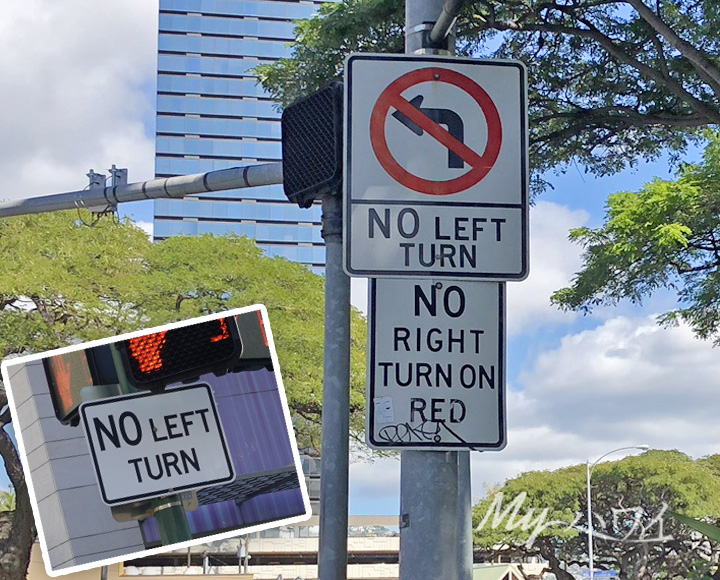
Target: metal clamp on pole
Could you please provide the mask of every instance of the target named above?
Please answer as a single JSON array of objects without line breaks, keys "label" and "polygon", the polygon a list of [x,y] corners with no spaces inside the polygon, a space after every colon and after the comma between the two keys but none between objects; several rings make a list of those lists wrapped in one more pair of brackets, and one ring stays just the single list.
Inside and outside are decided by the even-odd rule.
[{"label": "metal clamp on pole", "polygon": [[152,512],[157,521],[159,531],[162,545],[167,545],[179,542],[191,540],[192,536],[186,516],[181,497],[177,494],[173,495],[156,498],[152,500]]},{"label": "metal clamp on pole", "polygon": [[464,0],[446,0],[440,9],[438,1],[428,2],[424,0],[406,0],[406,52],[414,54],[440,54],[449,55],[454,54],[455,37],[452,28],[458,15],[464,4]]}]

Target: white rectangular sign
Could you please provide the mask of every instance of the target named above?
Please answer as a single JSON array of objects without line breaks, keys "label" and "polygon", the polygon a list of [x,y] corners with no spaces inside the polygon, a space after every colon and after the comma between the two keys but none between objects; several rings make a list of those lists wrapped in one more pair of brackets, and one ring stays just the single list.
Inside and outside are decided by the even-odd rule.
[{"label": "white rectangular sign", "polygon": [[528,273],[528,186],[526,70],[519,61],[481,60],[431,56],[356,54],[346,59],[345,108],[346,147],[344,232],[345,238],[345,269],[350,276],[385,277],[439,277],[495,281],[524,279]]},{"label": "white rectangular sign", "polygon": [[456,450],[460,449],[499,450],[505,446],[505,289],[504,283],[486,283],[463,281],[403,279],[376,279],[370,281],[369,318],[367,441],[371,447],[379,449],[405,449]]},{"label": "white rectangular sign", "polygon": [[209,385],[203,383],[169,389],[160,393],[145,393],[116,397],[83,403],[79,409],[94,465],[103,501],[109,505],[121,504],[232,481],[235,477],[232,462],[211,389]]}]

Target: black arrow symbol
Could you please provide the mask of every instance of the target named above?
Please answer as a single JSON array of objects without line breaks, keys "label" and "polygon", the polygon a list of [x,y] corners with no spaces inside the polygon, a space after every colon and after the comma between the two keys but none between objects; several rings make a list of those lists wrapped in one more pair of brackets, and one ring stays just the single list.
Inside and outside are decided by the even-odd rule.
[{"label": "black arrow symbol", "polygon": [[[449,109],[427,108],[420,107],[424,98],[422,95],[418,95],[408,102],[417,109],[421,113],[437,124],[445,125],[449,133],[456,139],[464,144],[464,125],[460,116],[454,111]],[[418,136],[422,136],[424,132],[423,129],[398,110],[391,114],[394,117]],[[448,148],[448,168],[464,168],[464,160],[452,150]]]}]

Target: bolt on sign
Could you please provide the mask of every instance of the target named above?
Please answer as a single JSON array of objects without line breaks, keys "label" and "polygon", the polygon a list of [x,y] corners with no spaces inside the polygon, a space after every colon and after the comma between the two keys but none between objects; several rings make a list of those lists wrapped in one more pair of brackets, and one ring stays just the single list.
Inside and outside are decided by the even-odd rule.
[{"label": "bolt on sign", "polygon": [[346,61],[345,125],[346,129],[345,200],[345,269],[350,276],[385,277],[413,277],[436,276],[496,281],[524,279],[528,272],[527,115],[525,66],[520,62],[403,55],[353,54]]},{"label": "bolt on sign", "polygon": [[395,279],[371,279],[369,293],[368,406],[367,440],[370,446],[377,449],[456,450],[460,449],[499,450],[505,446],[505,287],[503,283],[481,283],[472,281]]}]

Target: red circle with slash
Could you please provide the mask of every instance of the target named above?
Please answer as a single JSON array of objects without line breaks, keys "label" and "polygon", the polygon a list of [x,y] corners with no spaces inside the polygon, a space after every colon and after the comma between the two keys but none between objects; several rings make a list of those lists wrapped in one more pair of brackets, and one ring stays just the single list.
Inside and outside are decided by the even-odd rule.
[{"label": "red circle with slash", "polygon": [[[378,160],[387,173],[403,186],[423,194],[436,195],[449,195],[465,190],[481,181],[490,171],[498,157],[502,141],[502,127],[499,114],[495,105],[486,91],[470,78],[453,70],[436,67],[429,67],[409,72],[393,81],[381,94],[372,111],[370,125],[370,137],[373,150]],[[458,87],[469,95],[479,106],[486,120],[488,135],[484,153],[480,155],[455,137],[443,127],[421,112],[401,95],[406,89],[424,82],[444,82]],[[472,169],[461,176],[447,180],[430,180],[419,177],[406,170],[395,160],[388,146],[385,131],[385,121],[392,107],[394,108],[462,159]]]}]

